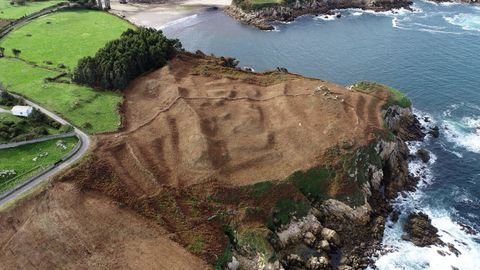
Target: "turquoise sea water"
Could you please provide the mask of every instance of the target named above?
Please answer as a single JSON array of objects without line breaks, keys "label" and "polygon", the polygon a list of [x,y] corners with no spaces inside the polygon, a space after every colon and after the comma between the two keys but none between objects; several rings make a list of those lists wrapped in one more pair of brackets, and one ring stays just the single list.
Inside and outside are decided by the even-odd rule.
[{"label": "turquoise sea water", "polygon": [[441,137],[437,139],[428,138],[424,143],[410,144],[412,153],[420,147],[426,147],[432,154],[432,160],[426,166],[417,161],[410,162],[411,172],[423,177],[418,191],[398,198],[395,206],[403,212],[402,219],[411,210],[421,210],[429,214],[445,242],[452,243],[463,253],[457,257],[453,254],[442,256],[436,250],[448,250],[444,248],[418,248],[407,242],[401,240],[402,218],[398,224],[388,223],[384,239],[384,247],[392,251],[376,260],[379,269],[450,269],[454,266],[460,269],[480,269],[480,237],[465,233],[460,227],[459,223],[467,224],[480,231],[480,7],[454,4],[442,5],[426,2],[415,2],[413,12],[403,10],[376,14],[359,10],[343,10],[342,18],[305,16],[289,24],[277,24],[275,31],[264,32],[239,23],[219,11],[204,12],[172,23],[163,29],[167,35],[179,38],[186,48],[193,51],[199,49],[205,52],[236,57],[241,61],[241,65],[260,70],[272,69],[278,66],[285,67],[291,72],[329,80],[345,85],[361,80],[377,81],[404,91],[413,101],[415,110],[420,115],[432,119],[427,125],[438,125],[441,129]]}]

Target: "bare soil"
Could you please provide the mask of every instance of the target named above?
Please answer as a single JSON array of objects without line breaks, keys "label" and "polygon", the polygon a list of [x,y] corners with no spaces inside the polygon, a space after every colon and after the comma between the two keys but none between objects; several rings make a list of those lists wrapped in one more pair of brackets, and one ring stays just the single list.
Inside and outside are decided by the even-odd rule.
[{"label": "bare soil", "polygon": [[189,253],[169,238],[168,233],[158,225],[132,211],[120,207],[104,196],[92,192],[84,193],[77,190],[72,183],[56,183],[51,189],[5,213],[0,215],[0,259],[2,263],[1,269],[163,269],[167,270],[178,269],[208,269],[207,265],[201,260]]},{"label": "bare soil", "polygon": [[[138,79],[125,91],[124,120],[125,131],[101,137],[97,154],[114,168],[124,185],[138,195],[152,195],[164,186],[182,187],[200,183],[213,177],[227,185],[240,186],[264,180],[281,180],[297,170],[304,170],[322,163],[321,157],[326,150],[344,141],[351,141],[358,145],[365,145],[375,130],[381,129],[382,122],[380,112],[384,97],[352,91],[331,83],[279,72],[261,75],[228,69],[211,72],[217,76],[209,76],[205,68],[208,64],[192,56],[182,56],[175,59],[170,66],[151,73]],[[327,87],[331,93],[327,95],[317,89],[322,86]]]}]

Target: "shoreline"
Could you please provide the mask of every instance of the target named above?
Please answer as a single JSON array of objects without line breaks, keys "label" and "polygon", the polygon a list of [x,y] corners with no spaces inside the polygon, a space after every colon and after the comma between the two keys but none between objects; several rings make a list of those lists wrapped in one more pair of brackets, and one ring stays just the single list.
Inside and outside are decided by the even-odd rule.
[{"label": "shoreline", "polygon": [[154,3],[150,4],[142,3],[134,3],[120,4],[118,0],[116,0],[111,2],[111,9],[109,12],[122,18],[138,26],[151,27],[157,29],[161,29],[167,26],[171,23],[205,11],[225,8],[229,6],[231,1],[227,0],[191,0],[169,3],[158,4]]},{"label": "shoreline", "polygon": [[274,30],[273,24],[276,22],[290,22],[301,16],[310,14],[315,15],[321,14],[342,16],[338,14],[334,14],[334,11],[339,10],[353,8],[357,8],[365,10],[372,10],[376,12],[388,11],[403,8],[411,10],[412,1],[408,0],[385,0],[380,3],[342,0],[334,4],[330,4],[321,2],[296,3],[295,5],[282,6],[282,5],[273,6],[256,9],[246,10],[237,3],[230,5],[225,11],[228,15],[245,24],[254,26],[262,30]]}]

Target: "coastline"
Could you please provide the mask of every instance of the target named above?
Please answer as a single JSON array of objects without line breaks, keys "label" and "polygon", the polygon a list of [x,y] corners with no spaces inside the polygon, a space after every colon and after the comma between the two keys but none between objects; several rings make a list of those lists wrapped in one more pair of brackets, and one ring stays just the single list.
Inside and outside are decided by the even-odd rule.
[{"label": "coastline", "polygon": [[248,25],[252,25],[262,30],[274,30],[273,23],[278,22],[287,22],[292,21],[301,16],[309,14],[319,14],[334,15],[334,10],[353,8],[357,8],[367,10],[372,10],[376,12],[386,11],[403,8],[411,10],[411,5],[413,2],[409,0],[386,0],[378,3],[371,1],[353,1],[344,0],[333,3],[319,2],[316,1],[303,3],[298,1],[293,5],[278,5],[262,7],[257,9],[241,7],[242,3],[235,3],[235,1],[224,11],[237,20]]},{"label": "coastline", "polygon": [[111,2],[111,9],[109,12],[121,17],[126,20],[138,26],[151,27],[158,29],[161,29],[171,23],[210,9],[226,8],[232,2],[229,0],[189,0],[170,3],[164,3],[160,4],[154,3],[150,4],[142,3],[134,3],[120,4],[118,0],[116,0]]}]

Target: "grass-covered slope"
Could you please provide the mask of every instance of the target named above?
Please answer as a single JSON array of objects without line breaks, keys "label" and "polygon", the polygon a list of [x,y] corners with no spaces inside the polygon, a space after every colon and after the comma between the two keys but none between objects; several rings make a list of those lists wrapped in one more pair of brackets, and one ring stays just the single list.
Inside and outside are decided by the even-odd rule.
[{"label": "grass-covered slope", "polygon": [[122,98],[120,94],[115,92],[99,92],[87,87],[66,83],[44,82],[45,78],[57,75],[57,72],[52,71],[33,66],[16,59],[0,59],[0,80],[9,90],[22,95],[63,116],[73,124],[82,128],[91,133],[103,132],[116,130],[120,123],[120,116],[117,111],[118,104],[121,102]]},{"label": "grass-covered slope", "polygon": [[[68,75],[54,82],[49,82],[44,79],[55,77],[74,69],[79,59],[83,57],[93,55],[109,41],[117,38],[126,30],[134,27],[127,22],[105,12],[86,10],[56,12],[37,19],[13,31],[0,42],[0,47],[4,47],[7,57],[0,59],[0,81],[8,90],[22,95],[61,115],[75,125],[91,133],[114,131],[119,127],[120,119],[117,109],[122,98],[118,93],[106,91],[98,92],[91,88],[72,84]],[[21,51],[16,60],[12,49],[17,49]],[[67,68],[59,68],[58,64],[64,64]]]},{"label": "grass-covered slope", "polygon": [[26,16],[46,8],[66,1],[59,0],[39,1],[26,1],[26,3],[22,5],[16,4],[12,5],[10,0],[0,0],[0,19],[18,19],[24,16]]},{"label": "grass-covered slope", "polygon": [[0,42],[0,46],[5,48],[6,55],[13,56],[12,50],[13,48],[21,50],[20,58],[41,65],[45,65],[44,61],[50,61],[55,66],[62,63],[71,69],[76,66],[79,59],[86,56],[92,56],[109,41],[118,38],[124,31],[134,27],[126,21],[120,19],[107,13],[103,12],[88,10],[78,10],[74,11],[63,11],[39,18],[16,30],[10,34]]}]

